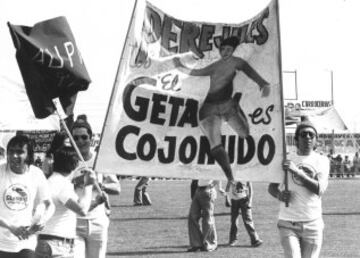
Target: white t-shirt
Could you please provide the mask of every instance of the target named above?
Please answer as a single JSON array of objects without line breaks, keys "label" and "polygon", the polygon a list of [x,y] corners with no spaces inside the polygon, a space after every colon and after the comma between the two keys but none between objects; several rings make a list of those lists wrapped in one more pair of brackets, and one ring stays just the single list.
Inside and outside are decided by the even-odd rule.
[{"label": "white t-shirt", "polygon": [[[29,170],[22,174],[17,174],[11,171],[10,168],[7,168],[7,164],[0,164],[0,189],[1,193],[0,202],[0,217],[12,225],[23,226],[30,226],[34,207],[35,201],[49,200],[51,199],[47,181],[42,171],[35,166],[30,165]],[[36,235],[31,235],[27,240],[20,240],[7,229],[3,227],[0,227],[0,250],[7,252],[17,252],[23,249],[29,249],[34,250],[36,245]]]},{"label": "white t-shirt", "polygon": [[75,238],[76,220],[76,214],[65,206],[66,202],[71,199],[77,200],[78,198],[74,190],[73,185],[68,178],[56,172],[54,172],[48,179],[49,186],[51,190],[52,195],[52,199],[55,206],[55,212],[48,222],[46,223],[45,227],[41,232],[41,234],[46,234],[64,237],[65,238]]},{"label": "white t-shirt", "polygon": [[[330,167],[329,159],[313,151],[309,156],[301,156],[295,153],[289,154],[288,159],[293,161],[296,165],[313,178],[318,178],[320,190],[320,195],[315,194],[306,188],[298,178],[289,172],[288,175],[288,183],[289,191],[291,191],[291,200],[289,203],[289,207],[285,207],[285,202],[280,202],[280,208],[279,219],[293,221],[309,221],[317,219],[322,216],[322,207],[321,196],[325,191],[328,185],[328,178]],[[281,189],[284,189],[284,185],[282,185]]]}]

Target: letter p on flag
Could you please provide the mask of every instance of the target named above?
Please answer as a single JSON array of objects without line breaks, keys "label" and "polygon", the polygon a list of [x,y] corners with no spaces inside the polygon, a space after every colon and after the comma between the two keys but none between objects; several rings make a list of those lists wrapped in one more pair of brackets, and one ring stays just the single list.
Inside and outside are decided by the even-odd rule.
[{"label": "letter p on flag", "polygon": [[8,24],[13,42],[16,49],[16,57],[25,86],[34,114],[36,118],[45,118],[52,114],[56,108],[52,100],[58,97],[62,107],[68,117],[73,114],[77,93],[87,89],[91,81],[79,51],[76,45],[74,37],[65,17],[59,17],[37,23],[32,27]]}]

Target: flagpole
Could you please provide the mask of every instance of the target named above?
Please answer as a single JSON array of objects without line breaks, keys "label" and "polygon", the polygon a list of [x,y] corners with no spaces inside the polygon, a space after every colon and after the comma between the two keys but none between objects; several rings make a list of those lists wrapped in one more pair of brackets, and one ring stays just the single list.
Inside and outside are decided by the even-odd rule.
[{"label": "flagpole", "polygon": [[[281,45],[280,24],[279,0],[274,1],[276,4],[277,20],[278,40],[278,46],[279,52],[278,59],[279,67],[280,89],[281,101],[282,119],[283,129],[282,133],[283,141],[283,160],[287,159],[286,158],[286,142],[285,127],[284,100],[282,77],[282,66]],[[288,188],[288,172],[286,169],[284,172],[284,183],[286,193],[289,189]],[[287,207],[289,206],[289,202],[290,201],[286,200],[285,205]]]},{"label": "flagpole", "polygon": [[[83,166],[87,169],[89,168],[86,163],[74,139],[70,131],[67,126],[65,121],[61,115],[58,110],[58,105],[59,105],[57,101],[53,100],[54,105],[55,107],[55,111],[59,118],[61,123],[67,134],[69,138],[71,143],[75,150],[79,158],[82,165]],[[98,181],[96,179],[93,184],[93,185],[98,192],[103,196],[104,194],[100,186]],[[110,204],[107,199],[108,198],[104,197],[103,200],[107,209],[110,209]]]},{"label": "flagpole", "polygon": [[138,3],[138,0],[135,0],[135,1],[131,17],[126,35],[124,42],[119,64],[112,90],[110,97],[110,99],[104,121],[101,134],[100,135],[99,146],[99,150],[96,154],[95,160],[94,163],[93,168],[95,168],[97,161],[98,155],[100,151],[101,145],[102,142],[105,129],[105,124],[108,118],[110,109],[113,103],[115,90],[118,83],[119,74],[123,68],[123,62],[127,39],[128,39],[131,28],[137,7]]}]

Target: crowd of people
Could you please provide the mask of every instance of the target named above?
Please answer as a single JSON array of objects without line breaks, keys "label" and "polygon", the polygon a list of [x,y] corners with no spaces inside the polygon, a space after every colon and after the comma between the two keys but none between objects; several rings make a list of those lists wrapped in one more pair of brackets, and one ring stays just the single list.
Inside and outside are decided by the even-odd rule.
[{"label": "crowd of people", "polygon": [[[16,135],[9,142],[6,149],[6,159],[0,166],[0,188],[5,195],[0,202],[0,257],[105,257],[108,235],[110,207],[108,194],[119,194],[121,190],[119,181],[115,174],[102,175],[92,170],[95,154],[91,149],[92,129],[86,118],[82,117],[74,122],[71,128],[72,143],[66,133],[60,132],[56,134],[43,162],[41,168],[35,166],[32,141],[24,135]],[[289,185],[270,183],[268,192],[280,201],[280,207],[278,224],[279,234],[285,257],[319,257],[321,248],[324,223],[322,217],[321,197],[327,188],[330,168],[330,162],[326,157],[314,151],[317,137],[316,128],[308,121],[303,121],[297,127],[295,134],[297,152],[288,155],[283,164],[283,170],[289,174]],[[220,180],[193,180],[191,186],[191,196],[192,200],[188,216],[189,252],[212,252],[218,248],[218,244],[214,213],[217,190],[224,196],[230,208],[229,246],[237,246],[238,221],[240,213],[252,247],[260,247],[263,241],[256,231],[252,215],[253,188],[250,182],[233,181],[227,191],[223,189]],[[149,183],[150,177],[140,177],[134,191],[134,206],[151,205],[150,197],[146,190]]]},{"label": "crowd of people", "polygon": [[334,154],[333,150],[330,150],[330,152],[328,156],[330,163],[330,172],[329,176],[335,178],[355,177],[360,171],[360,161],[359,152],[355,152],[354,156],[351,158],[348,153],[344,155],[338,154]]}]

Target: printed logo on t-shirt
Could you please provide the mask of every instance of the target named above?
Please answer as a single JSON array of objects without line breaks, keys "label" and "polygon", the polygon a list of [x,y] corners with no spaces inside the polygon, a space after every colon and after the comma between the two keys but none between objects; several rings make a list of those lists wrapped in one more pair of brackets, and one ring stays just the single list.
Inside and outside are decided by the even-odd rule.
[{"label": "printed logo on t-shirt", "polygon": [[26,208],[29,204],[29,200],[30,194],[26,186],[25,186],[21,184],[13,184],[15,185],[11,185],[8,189],[7,188],[4,194],[4,202],[9,209],[14,210],[22,210]]},{"label": "printed logo on t-shirt", "polygon": [[[298,168],[302,170],[310,177],[314,179],[317,177],[317,173],[315,169],[315,168],[308,164],[301,163],[297,165]],[[299,185],[303,185],[302,181],[300,179],[297,175],[293,174],[292,175],[292,176],[294,183]]]}]

